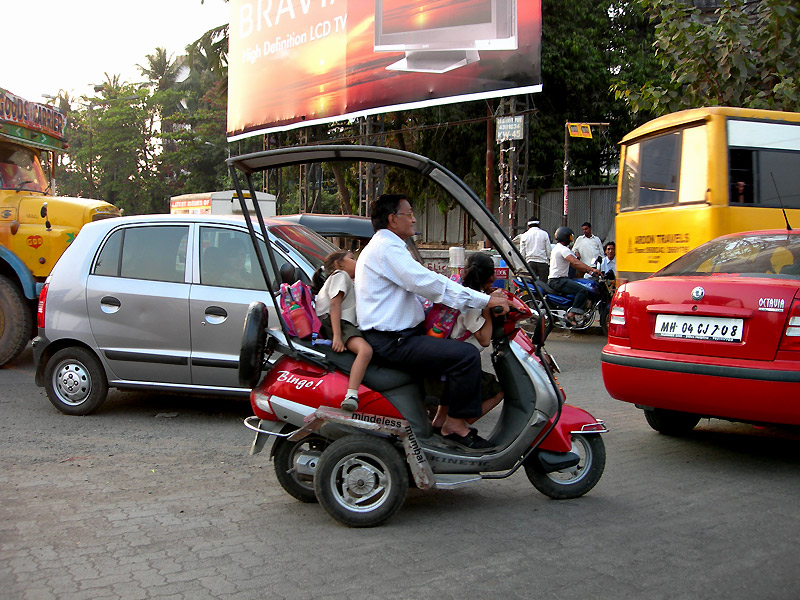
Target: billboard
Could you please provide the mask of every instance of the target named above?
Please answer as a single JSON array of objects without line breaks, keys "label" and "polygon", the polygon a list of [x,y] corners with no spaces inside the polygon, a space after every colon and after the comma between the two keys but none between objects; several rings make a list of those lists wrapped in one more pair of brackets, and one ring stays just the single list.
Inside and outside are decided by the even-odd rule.
[{"label": "billboard", "polygon": [[231,16],[229,32],[228,127],[229,142],[253,135],[404,109],[541,91],[541,0],[230,0]]}]

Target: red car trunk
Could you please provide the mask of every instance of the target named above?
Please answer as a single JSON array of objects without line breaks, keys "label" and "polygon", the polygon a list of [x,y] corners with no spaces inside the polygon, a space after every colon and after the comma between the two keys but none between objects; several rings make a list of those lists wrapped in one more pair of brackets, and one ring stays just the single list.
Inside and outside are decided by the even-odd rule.
[{"label": "red car trunk", "polygon": [[774,360],[798,286],[797,281],[727,274],[714,274],[709,276],[686,277],[657,276],[635,283],[635,292],[627,297],[626,313],[631,349],[738,359]]}]

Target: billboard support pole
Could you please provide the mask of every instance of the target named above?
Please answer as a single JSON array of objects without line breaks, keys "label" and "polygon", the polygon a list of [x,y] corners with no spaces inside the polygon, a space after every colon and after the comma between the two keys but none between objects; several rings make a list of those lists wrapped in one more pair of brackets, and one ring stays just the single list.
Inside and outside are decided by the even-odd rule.
[{"label": "billboard support pole", "polygon": [[568,177],[569,155],[569,122],[565,122],[564,131],[564,154],[563,177],[563,203],[562,226],[567,226],[568,206]]}]

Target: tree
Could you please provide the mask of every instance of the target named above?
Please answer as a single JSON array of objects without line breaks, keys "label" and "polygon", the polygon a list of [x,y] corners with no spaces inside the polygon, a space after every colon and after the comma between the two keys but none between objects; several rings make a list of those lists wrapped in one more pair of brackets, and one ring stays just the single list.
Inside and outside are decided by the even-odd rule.
[{"label": "tree", "polygon": [[564,127],[566,122],[609,122],[609,129],[602,131],[594,130],[592,139],[570,145],[570,168],[569,179],[572,185],[587,185],[613,181],[618,160],[616,142],[632,129],[652,117],[646,114],[632,115],[624,104],[615,99],[612,87],[619,78],[643,83],[658,67],[649,48],[654,39],[654,29],[636,0],[543,0],[542,67],[543,91],[531,97],[536,109],[529,132],[530,146],[530,187],[541,188],[557,187],[563,183]]},{"label": "tree", "polygon": [[651,15],[656,31],[655,53],[663,73],[668,75],[666,81],[649,80],[642,84],[621,79],[616,87],[616,97],[622,99],[633,112],[644,111],[663,114],[683,109],[714,105],[795,111],[800,110],[800,7],[792,0],[765,0],[745,2],[730,0],[722,0],[713,12],[703,11],[687,0],[637,0]]}]

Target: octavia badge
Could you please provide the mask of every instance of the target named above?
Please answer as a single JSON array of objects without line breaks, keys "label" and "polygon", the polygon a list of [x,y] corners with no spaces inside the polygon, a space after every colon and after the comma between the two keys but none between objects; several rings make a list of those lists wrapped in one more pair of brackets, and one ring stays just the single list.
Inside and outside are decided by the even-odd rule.
[{"label": "octavia badge", "polygon": [[695,301],[699,301],[703,299],[705,292],[703,287],[698,286],[694,288],[691,292],[691,298]]}]

